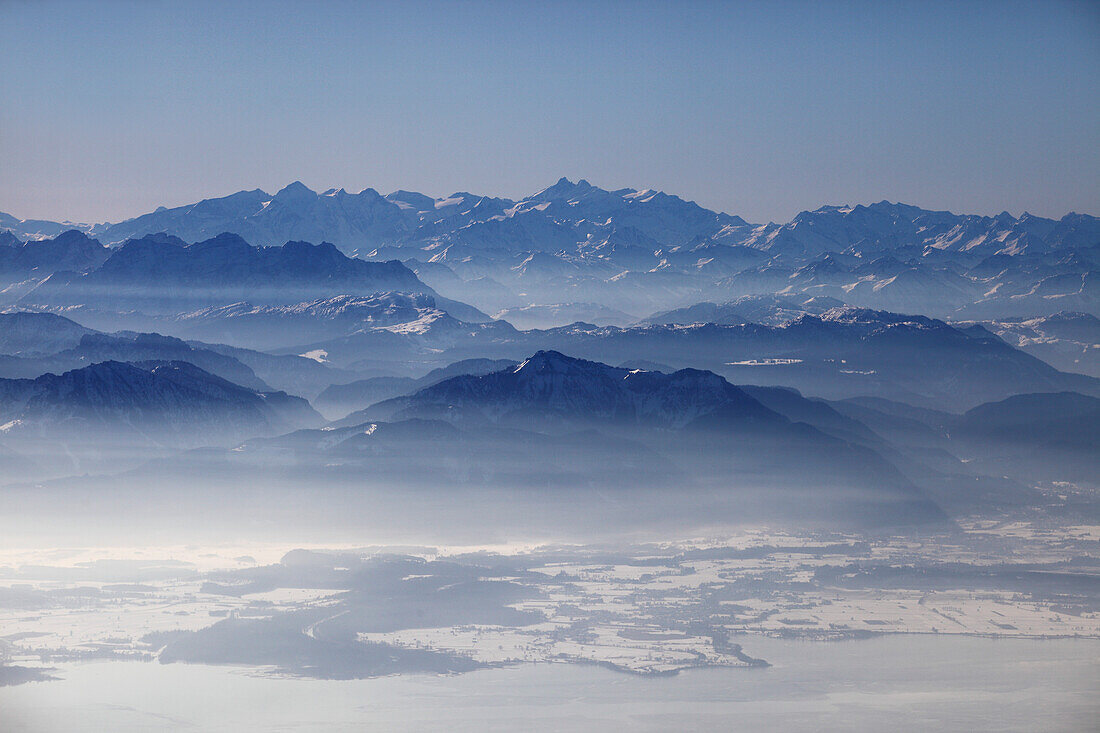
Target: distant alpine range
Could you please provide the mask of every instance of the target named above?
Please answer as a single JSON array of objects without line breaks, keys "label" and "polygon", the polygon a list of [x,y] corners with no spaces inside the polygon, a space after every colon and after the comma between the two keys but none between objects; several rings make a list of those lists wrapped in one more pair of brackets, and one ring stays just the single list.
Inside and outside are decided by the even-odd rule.
[{"label": "distant alpine range", "polygon": [[[622,326],[657,311],[703,301],[724,302],[735,296],[768,293],[832,299],[852,305],[952,318],[994,319],[1049,315],[1059,311],[1097,313],[1100,291],[1097,277],[1100,218],[1072,212],[1057,220],[1029,215],[959,215],[888,202],[851,206],[827,206],[800,214],[787,224],[751,224],[737,216],[711,211],[676,196],[653,190],[604,190],[585,181],[563,180],[520,201],[461,192],[440,199],[405,190],[383,195],[369,188],[354,195],[341,189],[316,193],[297,181],[272,195],[258,189],[156,211],[120,223],[93,225],[24,220],[0,213],[0,271],[45,276],[48,270],[91,270],[104,263],[110,250],[145,237],[146,256],[159,257],[148,237],[156,234],[158,243],[222,242],[218,235],[233,233],[252,246],[273,247],[292,242],[330,243],[342,252],[367,261],[401,260],[428,286],[522,327],[560,325],[575,320]],[[53,239],[52,248],[21,248],[21,242]]]}]

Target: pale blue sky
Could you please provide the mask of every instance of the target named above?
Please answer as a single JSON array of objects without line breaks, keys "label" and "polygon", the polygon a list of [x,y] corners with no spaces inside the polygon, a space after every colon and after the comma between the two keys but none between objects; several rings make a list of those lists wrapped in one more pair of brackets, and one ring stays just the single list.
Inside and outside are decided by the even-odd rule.
[{"label": "pale blue sky", "polygon": [[360,2],[65,2],[0,0],[0,209],[19,216],[90,221],[113,220],[252,187],[273,191],[297,178],[314,188],[412,189],[439,196],[461,189],[516,198],[550,184],[563,175],[608,187],[657,187],[754,221],[781,220],[823,204],[895,200],[962,212],[1061,215],[1071,210],[1100,214],[1100,4],[1093,2],[736,3],[732,2]]}]

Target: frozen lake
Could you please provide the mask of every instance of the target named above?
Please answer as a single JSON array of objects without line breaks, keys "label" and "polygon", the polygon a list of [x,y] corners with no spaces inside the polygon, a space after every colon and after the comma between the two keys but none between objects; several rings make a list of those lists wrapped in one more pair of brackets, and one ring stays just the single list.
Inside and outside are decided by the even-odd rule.
[{"label": "frozen lake", "polygon": [[1080,731],[1093,729],[1100,713],[1100,641],[1003,639],[910,634],[851,641],[813,642],[751,636],[735,637],[748,653],[773,664],[767,669],[696,669],[671,677],[638,677],[589,666],[542,664],[479,671],[457,676],[408,675],[353,681],[330,681],[265,677],[243,668],[133,662],[90,662],[59,665],[57,681],[0,688],[0,729],[7,731],[233,731],[408,731],[429,730],[478,731],[703,730]]}]

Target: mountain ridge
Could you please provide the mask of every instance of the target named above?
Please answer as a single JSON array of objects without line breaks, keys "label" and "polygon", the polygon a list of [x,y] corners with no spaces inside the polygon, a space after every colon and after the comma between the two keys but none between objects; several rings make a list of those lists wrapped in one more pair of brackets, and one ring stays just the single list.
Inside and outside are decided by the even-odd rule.
[{"label": "mountain ridge", "polygon": [[[307,202],[312,207],[323,201],[341,202],[362,199],[376,205],[383,200],[396,209],[424,214],[463,205],[470,211],[479,206],[493,204],[492,212],[480,221],[526,213],[548,204],[590,205],[594,200],[605,204],[611,200],[619,209],[631,206],[629,202],[681,204],[706,219],[721,223],[712,234],[728,240],[732,228],[750,227],[755,234],[745,240],[762,249],[784,246],[778,232],[790,233],[802,227],[821,228],[824,221],[832,224],[825,231],[805,232],[806,242],[826,240],[853,225],[870,222],[892,231],[924,232],[928,244],[940,250],[951,247],[966,250],[982,243],[966,237],[968,227],[1000,225],[1013,234],[1005,246],[1010,254],[1021,252],[1029,243],[1025,237],[1053,237],[1059,244],[1076,245],[1085,228],[1085,246],[1094,246],[1100,220],[1092,215],[1070,212],[1057,219],[1036,216],[1024,211],[1018,218],[1005,211],[995,215],[961,214],[884,200],[868,204],[827,205],[801,212],[785,224],[753,224],[736,215],[708,209],[674,195],[651,189],[601,189],[582,178],[575,183],[563,177],[554,184],[524,198],[517,200],[459,192],[438,198],[411,191],[396,191],[385,196],[368,187],[353,195],[342,189],[330,189],[318,194],[296,180],[273,195],[256,188],[172,208],[164,208],[113,224],[81,224],[49,222],[61,230],[77,229],[115,245],[136,237],[174,229],[172,220],[189,216],[210,219],[216,214],[238,216],[271,215],[271,205]],[[183,228],[196,234],[188,241],[199,241],[227,231],[267,246],[297,239],[324,240],[326,236],[278,236],[271,240],[254,232],[236,231],[220,222]],[[16,237],[33,238],[18,225],[24,221],[41,224],[41,220],[22,220],[0,212],[0,231],[11,231]],[[444,217],[436,215],[425,218],[434,224]],[[394,231],[406,231],[408,227],[395,226]]]},{"label": "mountain ridge", "polygon": [[[352,195],[341,189],[317,193],[297,182],[272,195],[258,189],[155,212],[109,227],[82,227],[116,249],[129,240],[167,233],[198,244],[232,234],[260,246],[302,241],[331,242],[339,250],[373,262],[402,261],[417,269],[429,286],[489,313],[544,304],[595,303],[622,313],[645,313],[700,302],[763,293],[829,297],[854,305],[972,319],[1012,316],[1045,316],[1062,309],[1100,314],[1100,218],[1071,212],[1056,220],[1034,216],[953,214],[890,201],[804,210],[786,224],[754,224],[657,190],[605,190],[586,181],[563,180],[518,201],[459,192],[441,199],[403,190],[384,196],[369,188]],[[18,221],[1,219],[19,235]]]},{"label": "mountain ridge", "polygon": [[122,362],[107,360],[58,374],[47,373],[33,379],[0,379],[0,432],[6,445],[16,446],[37,440],[70,442],[119,448],[119,436],[126,436],[142,445],[211,445],[231,437],[241,438],[256,434],[274,434],[320,422],[320,416],[302,399],[279,392],[259,392],[221,378],[185,361]]}]

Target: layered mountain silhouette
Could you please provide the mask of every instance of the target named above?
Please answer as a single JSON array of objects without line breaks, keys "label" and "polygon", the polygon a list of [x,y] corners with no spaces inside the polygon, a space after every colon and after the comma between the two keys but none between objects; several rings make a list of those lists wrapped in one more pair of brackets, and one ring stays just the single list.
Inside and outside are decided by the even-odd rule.
[{"label": "layered mountain silhouette", "polygon": [[1100,378],[1100,318],[1086,313],[1060,311],[1049,316],[1038,318],[974,322],[960,325],[984,329],[995,334],[1010,344],[1064,371],[1081,373]]},{"label": "layered mountain silhouette", "polygon": [[[1072,212],[1059,219],[1003,213],[996,216],[961,215],[884,201],[869,205],[829,206],[802,212],[789,223],[756,225],[659,191],[627,189],[608,191],[584,181],[564,180],[518,201],[459,192],[439,199],[403,190],[384,196],[369,188],[355,195],[338,189],[317,193],[297,182],[272,195],[256,189],[154,212],[114,225],[81,226],[81,231],[113,247],[152,235],[171,235],[185,242],[206,242],[228,231],[255,245],[273,246],[295,241],[332,242],[338,249],[380,262],[399,258],[439,292],[493,312],[539,304],[592,303],[624,313],[648,313],[701,301],[724,302],[744,295],[778,293],[837,299],[851,305],[973,319],[1046,316],[1061,310],[1100,314],[1097,272],[1100,267],[1100,218]],[[56,233],[61,225],[45,226],[4,215],[0,227],[13,233],[7,242]],[[94,266],[95,251],[70,256],[77,271]],[[0,258],[36,261],[35,257],[0,254]]]},{"label": "layered mountain silhouette", "polygon": [[385,292],[368,295],[341,295],[287,305],[255,305],[249,302],[240,302],[222,306],[214,306],[180,314],[170,322],[164,322],[163,327],[176,334],[205,340],[231,343],[251,348],[274,349],[292,344],[303,344],[331,338],[338,338],[376,329],[416,330],[409,324],[418,323],[426,329],[442,319],[457,320],[452,316],[458,312],[479,322],[490,321],[488,317],[472,309],[426,294]]},{"label": "layered mountain silhouette", "polygon": [[248,301],[259,304],[283,304],[342,294],[368,294],[393,290],[434,294],[401,262],[366,262],[346,257],[331,245],[291,242],[279,247],[253,247],[237,235],[225,234],[186,247],[158,235],[125,242],[99,266],[85,273],[55,272],[19,300],[22,305],[45,307],[78,306],[118,310],[134,309],[150,313],[172,313],[216,305]]},{"label": "layered mountain silhouette", "polygon": [[[432,369],[468,359],[503,359],[518,361],[536,350],[552,350],[613,364],[643,360],[678,368],[706,368],[741,384],[788,386],[829,400],[873,395],[942,410],[961,410],[1021,393],[1071,391],[1100,396],[1100,380],[1086,375],[1063,372],[1013,346],[984,327],[969,325],[957,327],[939,320],[865,309],[820,307],[829,304],[790,298],[753,298],[727,306],[705,306],[652,319],[654,324],[623,328],[576,323],[566,327],[520,332],[501,320],[475,324],[455,318],[431,296],[388,293],[371,296],[339,296],[285,306],[257,306],[239,303],[151,319],[146,334],[117,333],[109,337],[80,331],[78,324],[47,314],[6,314],[8,322],[38,318],[39,326],[25,325],[0,363],[0,375],[21,376],[73,368],[101,360],[184,359],[252,387],[262,387],[242,373],[251,369],[263,383],[314,397],[331,385],[384,376],[415,380]],[[656,324],[663,320],[695,321],[695,314],[732,323]],[[230,372],[212,354],[234,358],[249,368]],[[741,312],[774,325],[749,322],[736,313]],[[43,328],[40,343],[27,335],[36,328]],[[155,335],[154,330],[178,336],[175,340]]]},{"label": "layered mountain silhouette", "polygon": [[623,369],[547,351],[488,374],[459,375],[355,413],[328,428],[248,443],[226,457],[233,464],[281,466],[284,471],[321,470],[335,482],[405,481],[413,485],[448,485],[511,486],[518,489],[598,486],[660,490],[670,502],[678,491],[694,492],[725,487],[731,501],[741,501],[744,516],[758,518],[800,504],[835,519],[875,523],[938,521],[944,516],[936,504],[875,450],[786,417],[713,373],[687,369],[670,374]]},{"label": "layered mountain silhouette", "polygon": [[85,272],[101,265],[110,254],[108,249],[82,232],[70,229],[51,239],[28,242],[22,242],[9,232],[0,232],[0,276],[15,280],[24,280],[39,274],[44,276],[59,271]]},{"label": "layered mountain silhouette", "polygon": [[[1076,213],[1061,218],[959,215],[888,202],[804,211],[788,223],[758,225],[655,190],[613,189],[564,179],[520,201],[461,192],[439,198],[408,191],[314,192],[297,182],[272,195],[257,189],[154,212],[121,223],[90,226],[0,218],[0,433],[3,464],[36,477],[35,457],[64,449],[58,473],[115,469],[147,463],[138,472],[214,475],[396,487],[478,486],[493,490],[640,489],[672,506],[678,489],[715,497],[753,518],[815,514],[876,523],[943,520],[943,513],[1032,502],[1031,486],[1046,480],[1080,480],[1096,473],[1090,441],[1100,387],[1095,361],[1100,311],[1100,219]],[[338,423],[326,425],[309,404],[287,392],[311,399]]]},{"label": "layered mountain silhouette", "polygon": [[452,377],[462,375],[483,375],[516,365],[515,361],[504,359],[467,359],[434,369],[421,378],[403,377],[374,377],[343,384],[333,384],[320,393],[314,402],[318,408],[342,416],[390,398],[410,393]]},{"label": "layered mountain silhouette", "polygon": [[447,379],[404,398],[398,398],[345,418],[344,423],[366,417],[381,419],[444,419],[475,424],[483,423],[530,428],[580,428],[600,425],[645,427],[649,429],[681,429],[704,423],[710,428],[718,427],[722,415],[736,416],[731,428],[755,427],[764,432],[786,421],[714,373],[683,369],[672,374],[624,369],[566,356],[556,351],[540,351],[516,366],[484,375],[465,375]]},{"label": "layered mountain silhouette", "polygon": [[[622,328],[578,323],[559,328],[518,332],[501,324],[463,324],[446,319],[429,324],[417,321],[416,338],[398,339],[394,329],[368,332],[297,346],[288,352],[323,351],[332,364],[345,367],[366,364],[388,353],[403,359],[439,359],[442,363],[469,358],[505,358],[517,360],[536,350],[553,350],[614,364],[640,359],[680,367],[706,368],[744,384],[793,386],[809,394],[836,399],[864,395],[877,395],[942,409],[965,408],[1018,393],[1071,390],[1100,395],[1100,381],[1080,374],[1065,373],[1013,347],[985,329],[960,329],[936,319],[863,309],[830,308],[815,315],[803,311],[793,319],[773,325],[745,322],[733,326],[707,323],[647,325]],[[797,312],[784,306],[788,316]]]},{"label": "layered mountain silhouette", "polygon": [[15,312],[0,314],[0,378],[32,378],[48,372],[58,374],[103,361],[179,361],[191,363],[212,374],[250,389],[265,391],[279,390],[312,396],[335,382],[346,381],[354,374],[327,366],[313,359],[292,355],[276,355],[218,344],[190,342],[157,333],[126,332],[104,333],[83,327],[69,319],[49,313]]},{"label": "layered mountain silhouette", "polygon": [[953,439],[961,444],[959,450],[990,472],[1009,471],[1033,481],[1092,481],[1100,472],[1100,399],[1072,392],[1015,395],[1004,400],[975,407],[959,417],[948,420]]},{"label": "layered mountain silhouette", "polygon": [[0,444],[29,459],[53,463],[56,470],[115,469],[146,461],[160,450],[220,444],[256,435],[269,435],[321,423],[320,417],[306,401],[280,392],[258,392],[228,381],[186,362],[128,362],[106,361],[60,374],[45,374],[34,379],[0,379]]},{"label": "layered mountain silhouette", "polygon": [[31,357],[47,355],[75,347],[84,336],[96,332],[57,314],[16,311],[8,313],[0,313],[0,354],[19,357]]}]

